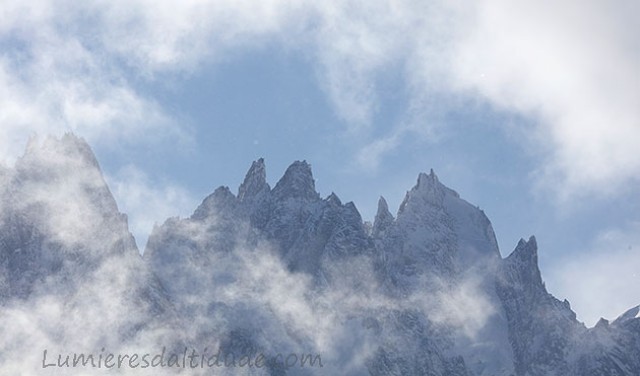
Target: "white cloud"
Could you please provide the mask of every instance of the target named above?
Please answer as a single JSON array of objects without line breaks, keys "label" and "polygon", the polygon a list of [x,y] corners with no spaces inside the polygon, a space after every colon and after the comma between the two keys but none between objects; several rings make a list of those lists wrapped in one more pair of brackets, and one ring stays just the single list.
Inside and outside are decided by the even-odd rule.
[{"label": "white cloud", "polygon": [[11,161],[20,155],[27,138],[34,133],[59,135],[71,130],[95,144],[104,144],[153,138],[164,132],[181,139],[187,139],[187,133],[177,128],[154,100],[138,93],[126,79],[123,71],[119,69],[114,58],[91,42],[92,35],[84,23],[82,10],[72,6],[54,6],[42,1],[22,5],[3,3],[0,7],[0,42],[3,48],[0,58],[0,105],[3,109],[0,120],[0,158]]},{"label": "white cloud", "polygon": [[[337,114],[351,125],[349,130],[365,136],[380,105],[380,79],[390,71],[400,71],[411,97],[407,105],[409,122],[403,121],[383,139],[394,139],[393,133],[422,132],[434,127],[431,117],[441,103],[431,99],[439,95],[475,95],[500,109],[530,116],[537,122],[537,135],[528,134],[541,151],[538,172],[544,187],[552,187],[561,198],[581,193],[610,193],[637,179],[640,171],[640,155],[634,151],[640,136],[640,89],[639,74],[640,54],[632,16],[639,8],[632,0],[607,3],[592,1],[551,2],[527,1],[515,4],[502,0],[474,2],[369,1],[353,0],[312,3],[295,0],[274,0],[258,2],[192,0],[169,4],[138,0],[122,2],[60,2],[38,1],[24,5],[3,2],[0,9],[0,43],[5,47],[0,58],[0,144],[4,158],[18,155],[20,147],[14,145],[34,131],[59,134],[63,130],[73,130],[95,143],[140,139],[169,131],[180,134],[180,128],[149,94],[140,93],[131,79],[154,80],[197,72],[204,64],[226,59],[230,52],[274,42],[310,57],[316,66],[319,84],[324,89]],[[402,143],[381,141],[388,151]]]},{"label": "white cloud", "polygon": [[553,286],[553,294],[561,299],[565,297],[570,301],[573,309],[578,314],[578,319],[582,320],[589,326],[594,325],[600,317],[613,320],[628,309],[640,303],[640,292],[637,287],[640,283],[640,223],[631,223],[628,228],[605,231],[599,235],[591,249],[572,258],[566,257],[551,270],[547,278],[549,286]]},{"label": "white cloud", "polygon": [[107,176],[107,180],[121,212],[127,213],[130,231],[134,234],[139,250],[143,252],[149,235],[154,226],[164,219],[177,216],[189,216],[197,204],[197,199],[186,189],[179,185],[168,182],[155,183],[142,171],[133,165],[127,165],[119,170],[114,176]]},{"label": "white cloud", "polygon": [[476,92],[501,108],[531,115],[538,120],[539,144],[546,164],[538,168],[545,185],[550,185],[563,199],[574,193],[610,192],[635,179],[640,171],[640,156],[635,149],[640,137],[640,55],[637,42],[629,37],[635,27],[628,13],[638,7],[626,2],[617,4],[587,1],[556,2],[538,1],[513,3],[499,0],[487,0],[478,5],[476,17],[454,50],[453,78],[457,87]]},{"label": "white cloud", "polygon": [[247,1],[222,1],[190,0],[177,3],[162,3],[146,0],[136,1],[95,2],[88,6],[92,14],[98,14],[101,28],[99,38],[106,51],[118,55],[143,73],[152,75],[160,72],[195,69],[204,59],[221,59],[226,49],[230,47],[247,47],[258,41],[262,41],[270,35],[277,32],[295,27],[298,19],[305,20],[305,14],[301,13],[304,2],[293,0],[274,0],[257,2]]},{"label": "white cloud", "polygon": [[375,170],[383,157],[388,153],[394,150],[398,146],[401,141],[403,131],[399,131],[394,133],[387,137],[378,139],[370,143],[364,148],[359,151],[356,160],[357,164],[367,170]]}]

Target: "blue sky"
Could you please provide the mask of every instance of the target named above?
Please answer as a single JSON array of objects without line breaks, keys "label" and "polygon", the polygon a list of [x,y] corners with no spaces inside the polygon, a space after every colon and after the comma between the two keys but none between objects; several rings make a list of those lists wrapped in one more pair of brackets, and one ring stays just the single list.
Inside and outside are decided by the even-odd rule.
[{"label": "blue sky", "polygon": [[591,326],[601,316],[612,319],[640,300],[640,152],[640,31],[632,15],[640,13],[637,1],[518,2],[517,6],[507,1],[328,1],[321,4],[291,0],[273,0],[260,2],[191,0],[173,4],[140,0],[121,2],[44,2],[0,3],[0,158],[11,165],[32,134],[61,134],[70,130],[90,141],[122,210],[130,215],[130,224],[141,248],[154,223],[175,215],[188,216],[198,203],[219,184],[237,188],[252,160],[265,157],[269,182],[273,185],[292,161],[305,159],[311,162],[321,196],[336,192],[343,201],[354,201],[366,221],[373,218],[378,197],[383,194],[394,211],[420,172],[434,168],[440,180],[483,209],[492,221],[504,257],[510,253],[519,238],[537,235],[541,267],[548,289],[560,299],[568,298],[581,319]]}]

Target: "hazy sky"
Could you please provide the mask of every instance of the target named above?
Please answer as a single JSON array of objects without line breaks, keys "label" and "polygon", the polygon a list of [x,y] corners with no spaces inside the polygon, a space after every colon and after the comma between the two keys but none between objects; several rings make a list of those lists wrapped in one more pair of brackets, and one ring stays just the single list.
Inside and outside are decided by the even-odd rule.
[{"label": "hazy sky", "polygon": [[541,267],[548,289],[560,299],[568,298],[579,318],[591,326],[601,316],[612,319],[640,301],[640,73],[640,4],[636,1],[503,1],[303,1],[187,0],[173,3],[142,0],[116,1],[0,1],[0,157],[9,165],[21,154],[29,136],[74,132],[92,144],[122,211],[127,213],[141,250],[154,223],[176,215],[186,216],[219,184],[236,190],[252,160],[264,156],[272,187],[291,161],[305,159],[312,164],[319,192],[325,197],[333,191],[344,201],[354,201],[366,221],[372,219],[379,194],[386,197],[393,212],[420,172],[434,168],[440,180],[485,211],[493,223],[504,257],[511,252],[520,237],[537,236]]}]

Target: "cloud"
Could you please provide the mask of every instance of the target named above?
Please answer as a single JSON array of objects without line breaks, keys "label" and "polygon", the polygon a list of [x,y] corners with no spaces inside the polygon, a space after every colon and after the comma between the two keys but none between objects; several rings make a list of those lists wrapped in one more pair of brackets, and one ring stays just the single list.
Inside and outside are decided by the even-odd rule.
[{"label": "cloud", "polygon": [[[60,140],[51,138],[31,140],[26,154],[15,162],[15,168],[5,171],[9,179],[0,180],[0,197],[3,207],[0,217],[1,236],[0,269],[0,331],[3,335],[0,344],[0,369],[28,375],[60,373],[55,367],[43,370],[41,365],[43,350],[67,352],[76,350],[97,353],[103,347],[111,351],[122,350],[128,346],[153,349],[159,343],[171,344],[177,337],[170,325],[158,329],[158,325],[172,322],[171,314],[155,280],[144,265],[131,240],[126,224],[105,184],[104,180],[88,147],[82,140],[69,135]],[[86,369],[67,370],[69,374],[86,374]]]},{"label": "cloud", "polygon": [[[122,226],[117,212],[116,203],[110,195],[95,161],[84,143],[71,136],[67,136],[60,140],[49,138],[42,140],[36,138],[31,139],[24,156],[17,161],[16,168],[7,172],[10,178],[1,183],[9,185],[3,188],[8,210],[20,210],[24,213],[21,224],[30,223],[41,228],[55,241],[71,249],[83,245],[88,235],[95,242],[112,243],[108,230]],[[60,184],[50,184],[58,180]],[[105,213],[110,215],[107,219]]]},{"label": "cloud", "polygon": [[[486,0],[478,2],[433,2],[427,7],[411,2],[399,2],[379,13],[376,20],[368,19],[367,7],[346,10],[345,18],[355,19],[361,33],[338,29],[326,40],[337,40],[349,47],[342,50],[327,48],[321,52],[327,82],[338,82],[327,91],[350,112],[362,119],[370,118],[376,110],[376,80],[390,71],[400,70],[410,96],[406,116],[388,134],[366,143],[361,153],[367,153],[370,148],[378,155],[382,144],[386,152],[401,146],[402,142],[390,142],[400,133],[426,134],[432,139],[434,129],[448,126],[439,116],[444,110],[459,110],[457,100],[468,97],[490,104],[494,110],[512,112],[530,120],[536,127],[521,126],[521,134],[529,145],[537,150],[538,167],[535,172],[541,188],[549,189],[562,200],[574,195],[610,194],[637,180],[640,169],[640,155],[633,150],[640,137],[640,83],[638,39],[632,37],[634,6],[631,2],[620,1],[614,5],[591,1],[552,2],[527,1],[516,4],[501,0]],[[366,168],[377,165],[375,158],[364,163]],[[349,95],[352,100],[345,100],[339,95]]]},{"label": "cloud", "polygon": [[549,2],[533,1],[515,4],[499,0],[488,0],[478,4],[471,24],[455,46],[452,63],[454,86],[464,90],[471,90],[500,108],[528,115],[538,123],[536,136],[543,159],[538,172],[547,188],[552,188],[562,199],[576,193],[609,193],[636,179],[640,169],[640,156],[635,150],[636,141],[640,139],[640,88],[638,40],[631,37],[634,26],[629,15],[640,9],[630,2],[621,1],[614,4],[591,1]]},{"label": "cloud", "polygon": [[[312,3],[295,0],[273,0],[260,2],[188,0],[175,4],[159,4],[144,0],[114,2],[54,3],[42,0],[25,5],[4,3],[0,8],[0,43],[4,49],[0,58],[0,144],[4,159],[18,154],[20,141],[32,132],[51,133],[73,130],[95,143],[134,142],[163,133],[188,134],[151,94],[140,91],[139,82],[169,81],[183,75],[197,75],[202,68],[233,57],[232,53],[272,43],[306,56],[315,67],[320,87],[324,90],[337,115],[345,121],[350,132],[367,140],[363,145],[384,145],[386,152],[404,143],[388,142],[404,131],[428,135],[434,127],[447,126],[433,117],[443,110],[437,97],[475,97],[501,111],[511,111],[531,119],[536,124],[534,134],[528,129],[523,134],[540,152],[537,173],[542,185],[564,199],[575,194],[609,194],[638,179],[640,158],[634,149],[640,133],[638,68],[640,56],[632,15],[638,11],[636,2],[620,0],[614,4],[591,1],[552,2],[524,1],[516,6],[504,0],[485,0],[478,2],[365,1],[353,0]],[[409,94],[406,117],[387,135],[377,136],[370,130],[386,89],[381,82],[396,74]]]},{"label": "cloud", "polygon": [[4,3],[0,7],[0,43],[2,50],[0,57],[0,105],[3,109],[0,119],[0,159],[12,161],[19,155],[28,137],[35,133],[60,135],[70,130],[98,145],[111,145],[124,142],[133,143],[142,139],[146,141],[164,133],[180,139],[188,139],[188,133],[183,129],[179,129],[154,99],[140,94],[127,79],[125,72],[112,55],[92,43],[92,37],[105,31],[90,32],[88,20],[81,7],[71,5],[59,6],[42,1],[23,5]]},{"label": "cloud", "polygon": [[422,347],[414,347],[415,341],[429,330],[447,333],[447,340],[459,344],[453,351],[464,351],[465,355],[480,357],[488,351],[482,346],[465,346],[471,341],[487,338],[487,328],[497,317],[497,299],[482,286],[482,281],[470,276],[455,283],[449,280],[436,283],[428,278],[418,280],[414,291],[385,291],[371,257],[366,255],[324,258],[320,267],[323,283],[304,273],[291,272],[277,248],[252,230],[246,223],[228,218],[223,211],[198,219],[170,220],[155,230],[145,257],[175,303],[181,317],[185,317],[194,342],[211,337],[218,338],[229,331],[241,328],[251,331],[250,341],[266,351],[305,351],[321,354],[326,370],[354,374],[366,373],[367,363],[377,356],[381,347],[395,354],[398,348],[404,349],[400,356],[410,359],[427,356]]},{"label": "cloud", "polygon": [[616,229],[604,231],[599,235],[591,248],[586,252],[581,252],[579,257],[572,257],[568,256],[558,262],[550,272],[547,278],[549,286],[554,286],[554,295],[561,297],[567,297],[579,319],[584,321],[588,326],[594,325],[600,317],[613,320],[628,309],[640,303],[640,294],[637,287],[640,282],[640,223],[636,222],[623,229]]},{"label": "cloud", "polygon": [[357,155],[356,160],[359,166],[371,171],[375,170],[381,161],[382,158],[388,153],[394,150],[399,144],[402,137],[402,133],[406,133],[400,131],[386,137],[377,139],[378,140],[373,141],[360,150]]},{"label": "cloud", "polygon": [[129,228],[134,235],[139,249],[143,252],[150,232],[159,220],[179,215],[188,216],[196,205],[197,201],[189,191],[179,185],[168,182],[157,183],[153,181],[142,171],[133,165],[127,165],[119,170],[114,176],[107,176],[110,188],[118,204],[120,211],[127,213],[129,220]]}]

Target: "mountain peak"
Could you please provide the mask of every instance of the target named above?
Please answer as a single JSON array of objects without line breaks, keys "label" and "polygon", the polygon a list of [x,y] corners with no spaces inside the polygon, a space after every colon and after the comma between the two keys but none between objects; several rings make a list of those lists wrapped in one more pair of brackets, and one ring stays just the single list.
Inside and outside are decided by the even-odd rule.
[{"label": "mountain peak", "polygon": [[333,192],[326,198],[326,201],[330,204],[334,204],[337,206],[342,206],[342,203],[338,196]]},{"label": "mountain peak", "polygon": [[72,133],[65,133],[60,139],[53,136],[47,136],[41,143],[38,136],[31,137],[28,142],[25,153],[20,159],[18,164],[46,164],[51,166],[68,164],[71,162],[76,165],[84,164],[95,168],[100,169],[98,162],[91,148],[84,138],[79,137]]},{"label": "mountain peak", "polygon": [[237,198],[236,197],[227,186],[219,186],[213,193],[206,197],[200,205],[196,209],[191,217],[192,219],[201,220],[214,216],[219,215],[223,216],[233,211],[237,202]]},{"label": "mountain peak", "polygon": [[[95,252],[94,256],[102,257],[110,253],[123,251],[137,253],[133,238],[128,230],[127,216],[119,211],[116,201],[108,187],[93,151],[85,140],[70,133],[59,138],[52,136],[41,138],[33,136],[29,141],[24,155],[17,159],[14,167],[11,171],[11,180],[3,179],[2,185],[8,184],[8,198],[11,203],[11,209],[7,206],[2,208],[6,211],[11,210],[24,216],[23,221],[29,221],[35,232],[43,239],[49,239],[69,247],[87,249],[87,254]],[[115,246],[106,252],[103,247],[111,244],[113,238],[105,239],[111,229],[116,233],[122,246]]]},{"label": "mountain peak", "polygon": [[638,305],[628,310],[624,313],[614,320],[613,324],[616,325],[636,318],[640,318],[640,305]]},{"label": "mountain peak", "polygon": [[537,267],[537,257],[538,259],[537,250],[537,242],[535,236],[532,235],[527,242],[522,237],[519,241],[516,247],[512,253],[506,259],[516,260],[521,263],[523,263]]},{"label": "mountain peak", "polygon": [[24,155],[16,160],[14,171],[21,184],[33,184],[40,187],[47,186],[51,197],[47,197],[53,205],[57,205],[53,199],[53,189],[58,189],[60,194],[71,202],[78,202],[78,200],[85,200],[95,206],[102,213],[109,213],[109,215],[121,215],[118,210],[117,205],[107,185],[97,160],[89,144],[82,138],[76,136],[72,133],[67,133],[59,138],[51,136],[41,139],[37,136],[32,137],[29,141]]},{"label": "mountain peak", "polygon": [[418,187],[422,187],[430,185],[438,184],[439,182],[437,175],[435,174],[433,169],[430,169],[430,173],[428,175],[425,173],[419,173],[417,184]]},{"label": "mountain peak", "polygon": [[388,205],[386,199],[382,196],[380,196],[378,202],[377,216],[381,214],[388,213],[389,213]]},{"label": "mountain peak", "polygon": [[317,199],[319,196],[315,189],[315,182],[312,175],[311,166],[305,161],[296,161],[288,167],[283,176],[277,183],[273,190],[274,196],[277,198],[292,198],[313,199]]},{"label": "mountain peak", "polygon": [[428,192],[435,195],[442,196],[449,194],[457,198],[460,197],[458,193],[452,189],[449,188],[440,182],[438,177],[435,173],[433,169],[430,169],[430,174],[422,173],[418,174],[417,185],[413,188],[417,191]]},{"label": "mountain peak", "polygon": [[250,200],[260,195],[264,192],[268,192],[271,189],[266,181],[266,170],[263,157],[253,162],[245,177],[243,182],[240,186],[238,192],[238,199],[241,201],[245,201]]},{"label": "mountain peak", "polygon": [[443,203],[445,196],[450,195],[456,198],[460,197],[458,193],[442,184],[432,169],[431,169],[429,174],[421,173],[418,176],[416,184],[406,195],[400,206],[398,214],[400,216],[405,210],[407,206],[417,205],[420,206],[424,203],[439,205]]},{"label": "mountain peak", "polygon": [[387,202],[383,196],[380,196],[378,203],[378,207],[376,215],[374,221],[372,232],[374,236],[379,234],[383,232],[393,223],[394,219],[393,215],[389,211]]},{"label": "mountain peak", "polygon": [[537,242],[535,236],[531,236],[528,241],[521,239],[514,250],[504,261],[509,268],[518,274],[525,285],[543,287],[543,283],[538,265]]}]

